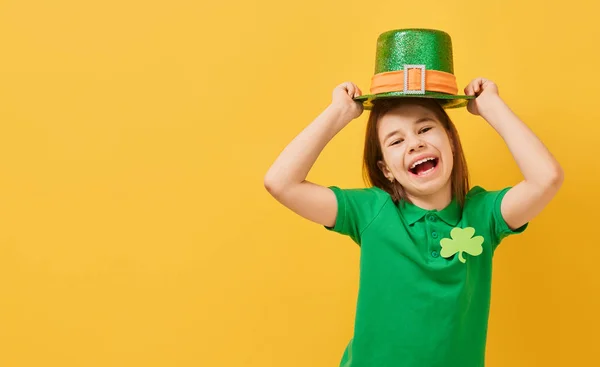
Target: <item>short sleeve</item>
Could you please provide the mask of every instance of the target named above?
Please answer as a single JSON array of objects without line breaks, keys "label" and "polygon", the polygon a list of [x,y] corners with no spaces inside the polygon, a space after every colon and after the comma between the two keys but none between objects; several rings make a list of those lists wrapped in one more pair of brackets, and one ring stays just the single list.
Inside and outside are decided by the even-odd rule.
[{"label": "short sleeve", "polygon": [[511,187],[507,187],[501,190],[493,191],[487,191],[480,187],[476,187],[471,190],[467,196],[470,211],[475,211],[477,215],[489,225],[492,237],[492,247],[494,251],[503,239],[511,235],[523,233],[528,226],[528,223],[516,229],[512,230],[503,218],[501,211],[502,200]]},{"label": "short sleeve", "polygon": [[501,207],[502,201],[505,195],[512,187],[508,187],[504,189],[499,191],[495,193],[494,208],[494,213],[495,231],[498,241],[499,242],[506,237],[510,235],[522,233],[527,227],[528,223],[514,230],[510,228],[504,219],[501,212]]},{"label": "short sleeve", "polygon": [[334,193],[337,200],[337,215],[334,227],[324,227],[327,229],[351,237],[353,241],[360,245],[361,243],[361,234],[377,216],[383,207],[392,198],[384,191],[377,188],[353,189],[344,189],[334,186],[329,187]]}]

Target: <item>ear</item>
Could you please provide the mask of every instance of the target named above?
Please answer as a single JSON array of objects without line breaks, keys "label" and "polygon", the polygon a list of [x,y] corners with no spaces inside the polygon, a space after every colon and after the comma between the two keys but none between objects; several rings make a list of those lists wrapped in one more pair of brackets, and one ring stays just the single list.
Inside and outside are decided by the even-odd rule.
[{"label": "ear", "polygon": [[388,179],[390,181],[394,181],[394,177],[391,171],[385,163],[384,161],[379,161],[378,160],[377,165],[383,173],[387,180]]}]

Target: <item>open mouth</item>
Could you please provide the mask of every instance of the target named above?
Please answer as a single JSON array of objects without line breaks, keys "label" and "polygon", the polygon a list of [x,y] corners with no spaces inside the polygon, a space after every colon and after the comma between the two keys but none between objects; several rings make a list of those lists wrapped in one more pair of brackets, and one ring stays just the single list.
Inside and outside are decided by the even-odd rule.
[{"label": "open mouth", "polygon": [[429,157],[420,160],[412,164],[412,165],[408,170],[415,175],[419,176],[423,176],[428,174],[432,172],[438,166],[439,159],[435,157]]}]

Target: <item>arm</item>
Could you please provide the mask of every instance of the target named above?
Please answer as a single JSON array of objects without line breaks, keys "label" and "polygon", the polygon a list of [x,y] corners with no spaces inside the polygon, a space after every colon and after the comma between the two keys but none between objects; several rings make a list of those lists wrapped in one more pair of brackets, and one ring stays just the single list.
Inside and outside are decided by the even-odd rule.
[{"label": "arm", "polygon": [[562,169],[559,164],[539,139],[510,109],[499,96],[497,87],[494,83],[482,78],[478,78],[469,84],[465,90],[466,95],[477,95],[476,99],[469,102],[468,108],[471,113],[482,116],[499,134],[507,145],[525,179],[508,191],[502,201],[501,210],[504,219],[511,229],[517,229],[531,220],[541,212],[556,194],[562,184],[564,175]]},{"label": "arm", "polygon": [[360,95],[361,91],[353,84],[348,82],[340,85],[334,89],[332,103],[282,151],[267,173],[264,180],[265,187],[274,198],[288,208],[305,218],[325,226],[332,227],[335,223],[337,212],[337,201],[334,193],[328,188],[306,181],[307,175],[327,143],[352,120],[358,117],[363,111],[362,104],[355,102],[352,98]]}]

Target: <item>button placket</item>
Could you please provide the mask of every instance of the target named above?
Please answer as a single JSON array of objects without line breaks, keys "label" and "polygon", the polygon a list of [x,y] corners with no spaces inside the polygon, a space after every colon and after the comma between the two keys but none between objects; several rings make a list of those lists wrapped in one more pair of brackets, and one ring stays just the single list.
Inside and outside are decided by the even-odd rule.
[{"label": "button placket", "polygon": [[427,227],[429,240],[429,255],[432,259],[436,259],[440,257],[439,250],[439,243],[440,233],[438,228],[436,228],[437,220],[438,218],[433,213],[429,213],[426,217],[428,223]]}]

